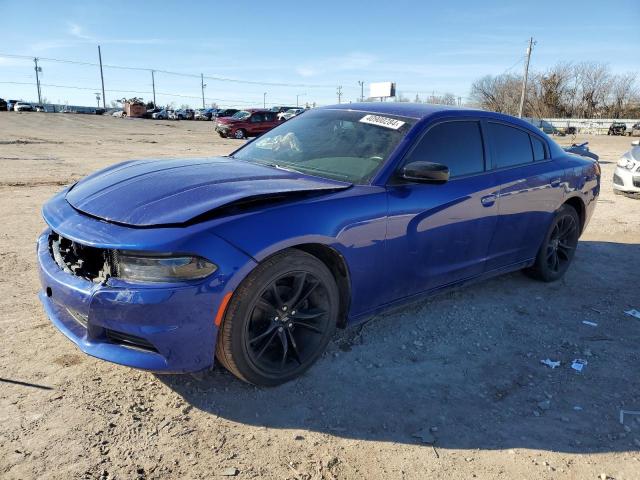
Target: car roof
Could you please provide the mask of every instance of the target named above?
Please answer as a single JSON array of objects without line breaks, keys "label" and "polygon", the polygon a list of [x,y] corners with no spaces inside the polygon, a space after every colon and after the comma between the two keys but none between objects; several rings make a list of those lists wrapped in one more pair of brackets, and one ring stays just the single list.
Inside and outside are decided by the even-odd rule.
[{"label": "car roof", "polygon": [[362,102],[358,103],[341,104],[318,107],[321,109],[334,109],[358,111],[365,113],[381,114],[401,116],[418,120],[440,114],[444,115],[448,114],[464,116],[468,116],[472,115],[477,117],[503,121],[534,131],[538,130],[530,123],[522,119],[506,114],[472,108],[445,105],[404,102]]},{"label": "car roof", "polygon": [[473,110],[451,106],[430,104],[403,102],[361,102],[359,103],[340,104],[320,107],[324,109],[340,109],[351,110],[381,114],[395,115],[418,119],[425,118],[439,112],[454,111]]}]

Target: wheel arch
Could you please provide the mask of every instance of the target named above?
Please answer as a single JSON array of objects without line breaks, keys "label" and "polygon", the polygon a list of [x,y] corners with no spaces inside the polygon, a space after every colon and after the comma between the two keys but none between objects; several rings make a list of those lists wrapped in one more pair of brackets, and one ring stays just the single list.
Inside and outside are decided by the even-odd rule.
[{"label": "wheel arch", "polygon": [[340,296],[339,304],[340,306],[337,326],[343,328],[346,326],[351,298],[351,286],[350,275],[347,263],[344,257],[335,249],[325,244],[317,243],[305,243],[296,245],[289,247],[303,251],[317,258],[327,266],[332,274],[336,282]]},{"label": "wheel arch", "polygon": [[584,228],[586,218],[586,206],[584,202],[581,198],[577,196],[573,196],[565,200],[564,205],[568,205],[574,208],[578,214],[580,221],[580,233],[581,235]]}]

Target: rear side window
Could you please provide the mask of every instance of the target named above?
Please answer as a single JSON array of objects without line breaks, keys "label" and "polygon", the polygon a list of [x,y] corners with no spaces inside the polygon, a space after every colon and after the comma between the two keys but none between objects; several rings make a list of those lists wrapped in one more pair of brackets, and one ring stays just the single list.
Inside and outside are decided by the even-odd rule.
[{"label": "rear side window", "polygon": [[405,163],[416,161],[424,161],[443,164],[449,168],[451,177],[477,173],[484,171],[484,155],[482,137],[479,122],[473,121],[455,121],[442,123],[431,128],[410,153]]},{"label": "rear side window", "polygon": [[534,161],[538,161],[546,159],[545,147],[542,141],[538,138],[534,136],[530,136],[533,149]]},{"label": "rear side window", "polygon": [[487,126],[489,132],[495,168],[501,168],[529,163],[533,162],[533,156],[532,147],[529,134],[522,130],[501,124],[493,123],[489,122]]}]

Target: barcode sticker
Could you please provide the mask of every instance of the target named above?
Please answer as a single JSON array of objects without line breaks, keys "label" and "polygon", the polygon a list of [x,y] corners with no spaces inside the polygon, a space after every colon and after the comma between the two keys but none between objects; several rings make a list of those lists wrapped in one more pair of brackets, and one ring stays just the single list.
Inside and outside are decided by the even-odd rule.
[{"label": "barcode sticker", "polygon": [[370,115],[365,116],[359,120],[360,122],[392,129],[396,130],[403,126],[405,122],[391,118],[378,115]]}]

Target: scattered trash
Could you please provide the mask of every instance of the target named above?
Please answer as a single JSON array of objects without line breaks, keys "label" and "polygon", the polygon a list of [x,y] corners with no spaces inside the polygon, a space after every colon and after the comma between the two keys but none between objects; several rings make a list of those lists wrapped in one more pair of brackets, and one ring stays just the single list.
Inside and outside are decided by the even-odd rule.
[{"label": "scattered trash", "polygon": [[570,367],[580,373],[583,369],[588,363],[588,361],[583,359],[574,359]]},{"label": "scattered trash", "polygon": [[432,445],[434,444],[436,440],[435,438],[428,428],[426,428],[412,434],[411,436],[419,439],[421,443],[429,444]]},{"label": "scattered trash", "polygon": [[630,309],[632,310],[626,311],[624,313],[637,319],[640,319],[640,311],[635,309]]},{"label": "scattered trash", "polygon": [[222,471],[220,475],[225,476],[236,476],[239,472],[239,470],[237,468],[233,467],[229,468],[228,468]]},{"label": "scattered trash", "polygon": [[640,415],[640,411],[634,411],[624,410],[620,410],[620,416],[619,418],[620,424],[624,424],[624,415]]},{"label": "scattered trash", "polygon": [[562,362],[558,361],[553,361],[549,359],[544,359],[546,360],[541,360],[540,364],[541,363],[553,369],[560,366]]},{"label": "scattered trash", "polygon": [[594,322],[584,320],[582,323],[589,326],[596,327],[598,326],[598,324]]},{"label": "scattered trash", "polygon": [[573,407],[573,410],[576,411],[582,411],[583,409],[584,408],[578,405],[577,405]]}]

